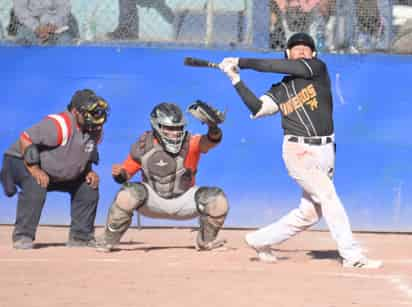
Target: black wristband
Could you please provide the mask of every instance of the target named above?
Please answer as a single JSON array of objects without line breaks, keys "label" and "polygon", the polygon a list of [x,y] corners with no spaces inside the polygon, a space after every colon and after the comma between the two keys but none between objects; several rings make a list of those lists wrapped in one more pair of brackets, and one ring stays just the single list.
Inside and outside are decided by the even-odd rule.
[{"label": "black wristband", "polygon": [[26,147],[23,156],[24,161],[25,159],[26,164],[30,166],[33,165],[39,165],[40,163],[40,153],[37,146],[34,144],[32,144]]},{"label": "black wristband", "polygon": [[127,175],[125,170],[123,168],[120,173],[121,174],[119,174],[115,176],[113,176],[113,178],[117,183],[122,184],[126,182],[127,180]]},{"label": "black wristband", "polygon": [[[214,143],[219,143],[222,139],[223,134],[221,129],[217,126],[212,126],[214,127],[209,127],[209,129],[207,135],[208,140]],[[211,134],[216,135],[214,134],[218,134],[218,138],[215,137],[217,136],[214,136],[212,138]]]}]

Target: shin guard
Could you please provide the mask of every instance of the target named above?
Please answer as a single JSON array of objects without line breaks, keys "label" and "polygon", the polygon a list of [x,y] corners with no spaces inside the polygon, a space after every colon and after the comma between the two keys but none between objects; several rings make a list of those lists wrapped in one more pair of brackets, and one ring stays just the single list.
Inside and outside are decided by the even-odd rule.
[{"label": "shin guard", "polygon": [[200,214],[199,223],[200,221],[200,226],[196,241],[196,245],[199,250],[210,250],[221,246],[227,241],[223,240],[216,240],[219,231],[223,225],[229,209],[227,198],[221,189],[217,188],[200,188],[196,193],[195,197],[198,210]]}]

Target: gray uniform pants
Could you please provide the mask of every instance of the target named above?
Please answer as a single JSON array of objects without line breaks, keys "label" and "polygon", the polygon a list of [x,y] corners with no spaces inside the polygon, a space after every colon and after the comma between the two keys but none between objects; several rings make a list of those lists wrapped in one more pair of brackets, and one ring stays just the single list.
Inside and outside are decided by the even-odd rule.
[{"label": "gray uniform pants", "polygon": [[70,237],[80,240],[91,240],[94,236],[94,224],[99,196],[98,190],[93,189],[84,181],[84,177],[80,177],[78,180],[55,183],[51,182],[47,188],[42,188],[28,172],[22,160],[11,156],[5,156],[3,163],[8,166],[3,165],[3,170],[6,169],[16,185],[20,187],[18,198],[15,226],[13,234],[13,241],[15,241],[23,236],[35,239],[36,230],[39,223],[46,196],[48,191],[59,191],[69,193],[71,198],[71,214]]},{"label": "gray uniform pants", "polygon": [[198,189],[196,186],[191,188],[187,191],[178,197],[170,199],[166,199],[161,197],[146,183],[141,183],[146,187],[148,194],[145,204],[138,209],[139,213],[145,216],[153,218],[167,219],[176,220],[188,220],[200,216],[196,206],[195,194]]}]

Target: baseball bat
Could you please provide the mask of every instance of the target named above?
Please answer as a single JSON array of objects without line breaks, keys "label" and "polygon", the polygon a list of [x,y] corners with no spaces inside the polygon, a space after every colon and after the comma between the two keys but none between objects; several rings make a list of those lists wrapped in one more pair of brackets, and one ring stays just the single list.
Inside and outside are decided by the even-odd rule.
[{"label": "baseball bat", "polygon": [[184,65],[188,66],[199,67],[220,68],[219,67],[217,63],[215,63],[211,62],[207,60],[197,58],[189,57],[185,57],[184,60]]}]

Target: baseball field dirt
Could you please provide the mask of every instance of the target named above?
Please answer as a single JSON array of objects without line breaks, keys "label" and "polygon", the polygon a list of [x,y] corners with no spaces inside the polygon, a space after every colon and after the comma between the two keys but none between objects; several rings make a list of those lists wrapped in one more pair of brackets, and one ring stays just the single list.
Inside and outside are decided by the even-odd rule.
[{"label": "baseball field dirt", "polygon": [[[12,226],[0,226],[0,307],[65,307],[69,306],[100,307],[158,306],[179,307],[192,306],[199,307],[222,306],[318,307],[377,306],[393,307],[400,306],[412,306],[412,235],[396,234],[356,233],[355,237],[362,245],[370,257],[384,260],[384,267],[377,270],[345,269],[340,266],[335,245],[328,232],[316,231],[305,232],[281,245],[272,247],[280,260],[273,264],[260,263],[254,258],[255,253],[245,245],[243,238],[247,230],[222,230],[220,237],[229,240],[225,251],[197,252],[192,245],[197,232],[188,228],[155,228],[129,229],[118,249],[111,253],[100,253],[91,248],[65,248],[68,231],[67,227],[40,226],[38,230],[35,250],[13,250],[11,242]],[[97,236],[102,232],[102,228],[96,228]]]}]

